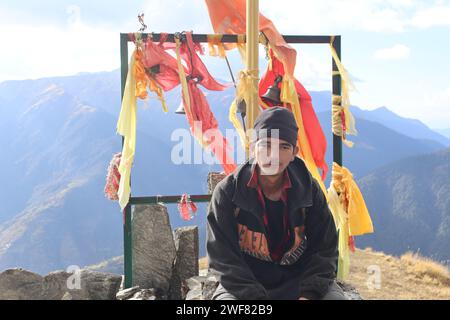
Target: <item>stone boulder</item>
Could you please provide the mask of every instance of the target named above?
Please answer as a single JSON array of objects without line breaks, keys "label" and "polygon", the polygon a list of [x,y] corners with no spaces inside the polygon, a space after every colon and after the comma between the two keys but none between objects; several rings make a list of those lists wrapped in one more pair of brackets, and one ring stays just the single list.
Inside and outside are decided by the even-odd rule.
[{"label": "stone boulder", "polygon": [[142,289],[141,290],[139,286],[135,286],[130,288],[119,291],[116,295],[116,299],[119,300],[166,300],[167,298],[166,296],[162,295],[162,292],[154,289]]},{"label": "stone boulder", "polygon": [[217,184],[226,177],[226,174],[224,173],[214,172],[210,172],[208,175],[207,179],[208,191],[209,194],[212,194]]},{"label": "stone boulder", "polygon": [[216,289],[219,283],[218,276],[211,274],[207,274],[209,275],[198,276],[187,279],[184,283],[188,291],[186,295],[186,300],[211,300],[212,296]]},{"label": "stone boulder", "polygon": [[70,273],[63,271],[59,271],[53,272],[44,277],[29,271],[18,268],[6,270],[0,274],[0,300],[58,300],[62,299],[81,300],[110,300],[115,299],[116,293],[119,289],[122,278],[116,275],[85,270],[80,270],[74,273]]},{"label": "stone boulder", "polygon": [[198,226],[190,226],[188,227],[177,228],[174,232],[174,238],[176,250],[176,258],[173,267],[173,272],[169,297],[174,300],[185,299],[185,288],[182,287],[182,283],[187,279],[198,275],[199,265],[199,243]]},{"label": "stone boulder", "polygon": [[43,277],[39,275],[23,269],[18,268],[16,269],[10,269],[6,270],[0,274],[0,300],[34,300],[41,299],[42,295],[42,287]]},{"label": "stone boulder", "polygon": [[133,286],[138,286],[141,288],[154,288],[159,289],[165,292],[169,292],[170,282],[172,275],[172,268],[176,255],[176,251],[167,209],[164,205],[160,204],[154,205],[137,205],[133,206],[132,217],[132,226],[133,230],[132,241]]}]

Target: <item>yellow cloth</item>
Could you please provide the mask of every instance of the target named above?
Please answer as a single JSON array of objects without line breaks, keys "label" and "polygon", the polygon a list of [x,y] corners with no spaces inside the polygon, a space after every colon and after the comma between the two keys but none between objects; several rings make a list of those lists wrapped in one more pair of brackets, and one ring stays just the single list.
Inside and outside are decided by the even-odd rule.
[{"label": "yellow cloth", "polygon": [[344,207],[347,211],[349,222],[349,236],[356,236],[374,232],[373,231],[373,225],[363,197],[356,183],[353,179],[353,175],[347,168],[339,166],[337,163],[333,162],[332,184],[338,193],[340,193],[341,203],[344,203]]},{"label": "yellow cloth", "polygon": [[337,278],[340,280],[345,280],[348,276],[349,272],[350,262],[349,235],[348,221],[347,214],[342,206],[338,195],[333,185],[332,184],[328,190],[328,204],[331,212],[332,212],[336,227],[339,233],[339,241],[338,248],[339,252]]},{"label": "yellow cloth", "polygon": [[136,84],[134,72],[135,58],[136,51],[134,51],[130,61],[120,113],[117,125],[117,132],[124,137],[121,160],[118,169],[121,176],[119,186],[118,193],[119,203],[122,211],[128,203],[131,191],[130,188],[130,183],[131,169],[134,159],[136,143]]},{"label": "yellow cloth", "polygon": [[210,34],[206,36],[208,37],[207,38],[209,50],[209,55],[212,56],[218,56],[222,58],[225,58],[225,49],[222,42],[221,43],[222,35],[223,34]]},{"label": "yellow cloth", "polygon": [[[250,104],[249,101],[251,92],[253,91],[260,101],[258,92],[258,88],[254,88],[252,84],[253,79],[259,79],[259,75],[257,70],[241,70],[239,73],[235,100],[231,103],[229,114],[229,119],[239,134],[242,145],[246,154],[250,154],[249,146],[250,130],[245,133],[243,127],[236,114],[237,104],[239,101],[244,100],[247,108]],[[237,34],[237,44],[227,44],[229,50],[236,46],[239,52],[241,59],[244,64],[246,63],[246,34]],[[247,112],[245,121],[247,125],[247,128],[253,128],[254,121],[261,111],[259,107],[255,110],[253,110],[253,119],[249,119],[249,113]]]},{"label": "yellow cloth", "polygon": [[283,78],[281,88],[280,98],[283,103],[290,104],[293,113],[298,127],[299,127],[298,134],[297,146],[299,147],[299,151],[298,155],[302,158],[311,174],[315,178],[319,184],[325,196],[327,196],[326,188],[322,180],[314,160],[304,126],[300,106],[298,95],[296,91],[295,86],[294,78],[286,73]]},{"label": "yellow cloth", "polygon": [[141,99],[148,99],[148,93],[147,88],[156,93],[158,98],[162,105],[163,110],[166,114],[168,112],[168,108],[165,101],[164,97],[163,90],[159,84],[155,80],[155,79],[150,76],[146,73],[144,65],[142,62],[142,50],[138,49],[135,54],[134,75],[136,86],[136,96]]},{"label": "yellow cloth", "polygon": [[354,124],[354,119],[351,113],[345,111],[349,109],[344,109],[341,104],[342,97],[337,95],[333,95],[332,100],[332,130],[333,134],[341,137],[344,144],[349,147],[353,147],[354,143],[346,139],[347,128],[344,129],[344,127],[342,119],[342,115],[344,115],[345,124],[352,123]]},{"label": "yellow cloth", "polygon": [[371,233],[374,231],[372,221],[363,197],[356,183],[353,179],[352,173],[346,168],[339,165],[333,161],[332,179],[328,193],[329,208],[334,218],[337,229],[339,232],[339,248],[338,271],[338,278],[343,280],[348,276],[350,262],[349,253],[349,237]]},{"label": "yellow cloth", "polygon": [[248,143],[244,129],[242,124],[239,120],[236,113],[237,109],[237,99],[235,99],[232,103],[229,110],[229,119],[237,131],[239,135],[242,147],[243,147],[245,152],[247,153],[249,148]]},{"label": "yellow cloth", "polygon": [[180,80],[183,95],[185,103],[185,111],[188,115],[192,115],[190,101],[190,97],[187,83],[186,74],[183,67],[181,60],[180,51],[181,43],[179,38],[175,38],[176,48],[176,53],[177,63]]},{"label": "yellow cloth", "polygon": [[[253,80],[257,78],[256,71],[240,71],[236,91],[236,96],[235,100],[231,103],[229,114],[229,119],[237,131],[240,137],[241,143],[247,155],[249,151],[249,136],[245,133],[242,125],[238,119],[236,113],[237,107],[237,103],[243,99],[248,109],[251,94],[259,95],[257,89],[253,85]],[[255,119],[260,112],[259,106],[255,113]],[[249,128],[253,128],[253,124],[247,127]]]},{"label": "yellow cloth", "polygon": [[156,93],[158,98],[162,105],[163,110],[166,114],[168,112],[168,108],[163,93],[164,91],[160,85],[151,77],[149,77],[149,88],[151,91]]},{"label": "yellow cloth", "polygon": [[[333,76],[337,74],[341,76],[341,84],[342,96],[333,96],[333,124],[332,128],[334,134],[342,137],[345,144],[350,147],[354,145],[346,139],[345,134],[357,135],[355,120],[349,108],[350,107],[349,90],[355,90],[354,86],[347,71],[340,60],[332,44],[334,40],[332,36],[329,45],[333,59],[339,71],[333,73]],[[342,125],[339,115],[338,115],[342,110],[345,116],[345,120],[346,128],[345,132],[337,128]]]},{"label": "yellow cloth", "polygon": [[180,39],[175,37],[175,41],[176,45],[175,49],[178,69],[180,81],[182,89],[182,94],[184,103],[184,107],[189,124],[191,129],[191,133],[201,146],[206,149],[208,148],[208,144],[204,141],[204,137],[202,131],[203,130],[196,130],[194,127],[194,121],[196,120],[192,111],[191,101],[188,86],[186,75],[181,59],[180,52],[181,43]]}]

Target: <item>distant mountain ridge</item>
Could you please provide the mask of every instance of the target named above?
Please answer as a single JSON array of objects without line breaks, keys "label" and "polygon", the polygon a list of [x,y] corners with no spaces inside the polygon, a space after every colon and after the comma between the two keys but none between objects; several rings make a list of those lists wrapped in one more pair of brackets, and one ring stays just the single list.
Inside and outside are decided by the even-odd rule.
[{"label": "distant mountain ridge", "polygon": [[[426,140],[433,140],[445,146],[450,146],[450,136],[447,136],[438,131],[433,130],[419,120],[401,117],[390,110],[385,106],[380,107],[372,110],[364,110],[357,106],[352,106],[350,109],[353,115],[358,118],[378,123],[390,129],[407,136],[415,139]],[[331,99],[331,93],[327,91],[320,91],[316,92],[312,92],[311,95],[316,107],[316,112],[329,111],[329,102]]]},{"label": "distant mountain ridge", "polygon": [[450,263],[450,148],[437,152],[405,158],[375,170],[358,181],[374,223],[375,233],[356,239],[359,247],[370,246],[377,250],[393,253],[398,255],[407,251],[418,251],[423,255],[431,257],[436,260]]},{"label": "distant mountain ridge", "polygon": [[[105,199],[103,191],[107,167],[113,153],[121,151],[121,137],[115,134],[117,117],[120,109],[120,79],[118,71],[64,77],[0,82],[0,143],[3,152],[0,161],[0,174],[5,182],[0,190],[0,269],[19,266],[41,273],[73,265],[88,265],[120,255],[122,251],[122,217],[118,204]],[[138,114],[138,126],[136,156],[132,174],[132,195],[181,194],[206,194],[206,176],[209,171],[221,171],[220,166],[190,165],[177,166],[170,162],[171,149],[175,143],[170,137],[175,128],[187,128],[185,117],[173,113],[180,101],[178,87],[165,95],[170,109],[169,114],[164,114],[159,103],[153,97],[147,102],[140,102]],[[353,149],[344,148],[344,164],[359,178],[379,167],[402,158],[435,151],[444,147],[440,142],[410,138],[379,123],[357,118],[357,125],[361,135],[348,138],[356,143]],[[208,93],[208,99],[222,130],[233,127],[228,120],[228,108],[234,96],[233,88],[224,92]],[[331,141],[328,94],[311,92],[316,110],[328,139],[327,160],[331,167]],[[200,251],[204,255],[205,225],[205,204],[200,204],[197,216],[187,223],[181,219],[175,205],[168,205],[173,228],[196,223],[200,229]]]}]

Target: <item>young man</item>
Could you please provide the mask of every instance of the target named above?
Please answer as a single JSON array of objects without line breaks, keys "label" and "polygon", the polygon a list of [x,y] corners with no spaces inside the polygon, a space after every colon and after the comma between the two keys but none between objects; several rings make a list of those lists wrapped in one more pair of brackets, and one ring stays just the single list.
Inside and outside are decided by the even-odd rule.
[{"label": "young man", "polygon": [[335,225],[324,195],[318,183],[310,174],[302,160],[296,156],[298,151],[297,140],[298,129],[292,112],[283,107],[274,107],[264,110],[255,121],[254,130],[256,140],[252,144],[253,154],[250,159],[219,183],[214,190],[208,211],[207,222],[207,249],[210,271],[219,274],[220,283],[214,294],[212,299],[345,299],[343,292],[336,282],[336,267],[338,255],[338,239]]}]

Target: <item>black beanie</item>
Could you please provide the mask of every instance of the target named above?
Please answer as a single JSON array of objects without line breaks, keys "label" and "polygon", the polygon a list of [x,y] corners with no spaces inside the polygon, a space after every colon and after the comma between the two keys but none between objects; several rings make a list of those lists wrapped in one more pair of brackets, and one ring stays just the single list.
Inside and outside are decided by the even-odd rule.
[{"label": "black beanie", "polygon": [[271,129],[279,129],[279,136],[278,138],[286,141],[295,147],[297,143],[298,126],[297,125],[293,113],[288,109],[284,107],[275,106],[264,110],[259,115],[256,119],[254,125],[254,130],[256,135],[256,139],[267,137],[271,137]]}]

